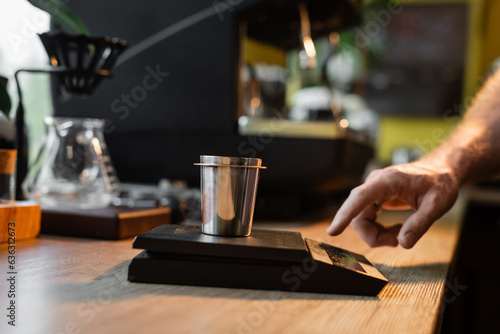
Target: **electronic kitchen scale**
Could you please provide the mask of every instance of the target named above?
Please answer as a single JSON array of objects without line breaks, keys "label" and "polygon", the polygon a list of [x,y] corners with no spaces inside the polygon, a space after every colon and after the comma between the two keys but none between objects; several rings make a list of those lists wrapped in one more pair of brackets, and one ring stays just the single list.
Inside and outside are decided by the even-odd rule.
[{"label": "electronic kitchen scale", "polygon": [[302,237],[298,232],[253,229],[250,237],[224,237],[202,234],[199,226],[165,224],[136,237],[133,243],[133,248],[145,249],[133,259],[129,267],[128,281],[135,282],[254,289],[376,296],[388,281],[364,256],[339,248]]}]

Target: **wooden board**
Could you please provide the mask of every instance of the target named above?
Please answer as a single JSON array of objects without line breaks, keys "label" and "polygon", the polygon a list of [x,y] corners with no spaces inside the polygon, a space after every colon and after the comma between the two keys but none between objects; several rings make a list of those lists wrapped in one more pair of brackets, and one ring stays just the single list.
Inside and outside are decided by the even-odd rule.
[{"label": "wooden board", "polygon": [[[339,237],[326,236],[325,231],[328,221],[311,224],[254,224],[258,228],[298,231],[305,237],[328,243],[366,256],[390,281],[377,297],[286,292],[131,283],[127,281],[127,270],[130,260],[141,251],[132,247],[132,240],[108,241],[47,236],[17,243],[18,297],[18,322],[14,332],[4,321],[0,322],[1,333],[135,333],[333,333],[433,333],[440,315],[445,285],[454,284],[453,280],[447,282],[447,271],[456,245],[459,228],[458,223],[442,221],[434,225],[420,242],[411,250],[387,247],[372,249],[362,242],[350,227]],[[7,291],[7,280],[0,279],[0,291]],[[6,273],[6,261],[0,261],[0,272]],[[400,216],[386,218],[393,222],[402,221]],[[0,245],[0,254],[6,254],[6,245]],[[3,305],[7,299],[4,294],[0,297]]]},{"label": "wooden board", "polygon": [[6,202],[0,203],[0,243],[4,243],[8,241],[9,235],[9,227],[15,227],[15,240],[22,240],[36,237],[40,231],[40,225],[41,211],[38,203],[29,201],[12,201],[10,202]]},{"label": "wooden board", "polygon": [[163,224],[169,224],[171,221],[171,208],[134,208],[109,206],[111,207],[100,209],[85,210],[57,208],[42,209],[42,222],[41,233],[70,236],[113,240],[127,238],[139,235]]}]

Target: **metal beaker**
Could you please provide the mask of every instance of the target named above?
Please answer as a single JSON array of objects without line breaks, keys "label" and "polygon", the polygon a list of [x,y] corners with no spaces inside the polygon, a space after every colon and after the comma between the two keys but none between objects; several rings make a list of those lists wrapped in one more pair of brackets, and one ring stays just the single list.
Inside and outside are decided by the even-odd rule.
[{"label": "metal beaker", "polygon": [[202,233],[221,236],[250,236],[259,174],[259,169],[265,169],[260,158],[249,158],[214,156],[207,156],[201,155],[199,163],[195,164],[201,166],[202,213],[203,218]]}]

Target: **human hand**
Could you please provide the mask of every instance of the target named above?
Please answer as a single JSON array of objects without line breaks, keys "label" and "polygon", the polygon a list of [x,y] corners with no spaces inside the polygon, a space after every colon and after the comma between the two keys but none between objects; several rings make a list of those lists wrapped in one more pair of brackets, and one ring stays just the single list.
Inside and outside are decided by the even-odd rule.
[{"label": "human hand", "polygon": [[[449,168],[435,168],[430,164],[415,162],[408,164],[392,166],[381,170],[376,170],[370,173],[364,184],[354,188],[335,216],[332,223],[327,229],[327,233],[331,235],[339,235],[350,224],[365,242],[372,247],[400,245],[405,248],[412,248],[433,223],[452,207],[458,196],[459,184],[457,178]],[[377,215],[382,209],[397,210],[404,210],[412,208],[415,212],[402,224],[397,224],[386,228],[376,221]]]}]

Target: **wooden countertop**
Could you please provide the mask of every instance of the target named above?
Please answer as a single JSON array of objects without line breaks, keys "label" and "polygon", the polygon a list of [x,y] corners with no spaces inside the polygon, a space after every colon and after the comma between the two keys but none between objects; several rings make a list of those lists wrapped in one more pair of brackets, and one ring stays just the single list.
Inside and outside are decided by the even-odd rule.
[{"label": "wooden countertop", "polygon": [[[6,315],[8,283],[7,279],[7,244],[0,245],[0,302],[0,333],[87,333],[91,334],[108,333],[305,333],[434,333],[440,311],[447,273],[458,239],[459,224],[442,220],[435,224],[418,244],[411,250],[387,247],[372,249],[363,243],[350,227],[339,237],[329,237],[324,233],[329,220],[310,224],[255,224],[259,228],[278,228],[299,231],[306,237],[325,242],[365,255],[391,281],[377,297],[369,297],[181,286],[132,283],[127,281],[127,269],[131,259],[141,251],[132,248],[132,238],[121,241],[103,241],[42,235],[37,239],[17,242],[16,248],[16,328],[8,326]],[[389,220],[396,221],[397,217],[392,216]]]}]

